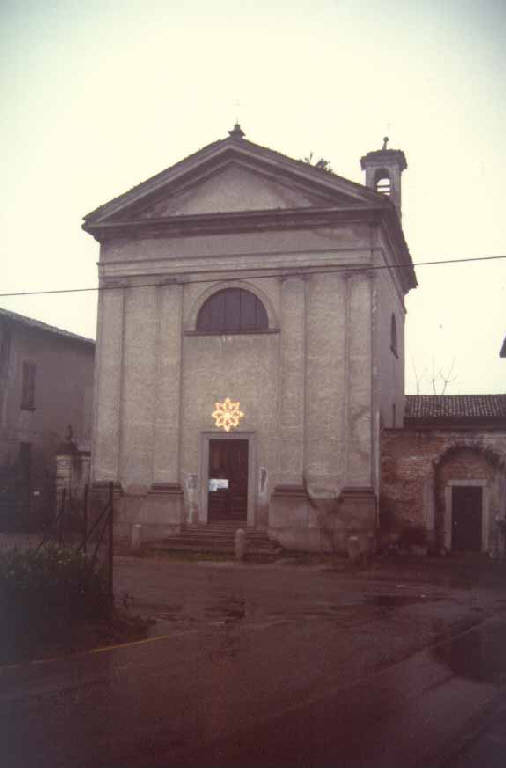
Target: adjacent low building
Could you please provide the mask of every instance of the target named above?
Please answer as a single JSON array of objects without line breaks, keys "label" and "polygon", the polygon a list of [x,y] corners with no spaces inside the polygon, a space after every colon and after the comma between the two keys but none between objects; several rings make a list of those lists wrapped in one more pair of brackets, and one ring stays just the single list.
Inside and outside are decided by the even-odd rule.
[{"label": "adjacent low building", "polygon": [[418,527],[427,531],[429,541],[436,549],[481,551],[493,553],[503,546],[503,535],[506,513],[506,395],[430,396],[407,396],[403,429],[385,429],[382,436],[382,488],[380,504],[382,528],[397,533],[410,527]]},{"label": "adjacent low building", "polygon": [[0,529],[36,527],[46,516],[54,511],[56,455],[65,436],[75,451],[86,453],[90,447],[95,342],[91,340],[4,309],[0,309]]}]

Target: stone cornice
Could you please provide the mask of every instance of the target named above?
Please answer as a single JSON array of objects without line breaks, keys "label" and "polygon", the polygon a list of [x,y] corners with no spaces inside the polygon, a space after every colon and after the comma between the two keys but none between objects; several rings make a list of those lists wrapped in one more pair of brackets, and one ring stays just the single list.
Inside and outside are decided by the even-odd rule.
[{"label": "stone cornice", "polygon": [[378,219],[384,211],[389,209],[385,206],[356,205],[341,207],[281,209],[169,216],[157,219],[130,219],[122,221],[84,222],[82,228],[100,242],[107,240],[127,237],[131,238],[162,237],[166,236],[177,237],[197,235],[220,234],[250,231],[262,231],[284,229],[297,229],[330,226],[335,223],[365,222]]},{"label": "stone cornice", "polygon": [[410,256],[396,212],[390,205],[361,205],[338,207],[282,209],[173,216],[164,218],[92,223],[84,222],[83,229],[94,236],[101,243],[110,241],[168,237],[175,238],[181,237],[305,229],[312,229],[357,223],[366,223],[382,226],[392,246],[395,263],[407,266],[402,271],[401,280],[406,292],[417,285],[416,279]]}]

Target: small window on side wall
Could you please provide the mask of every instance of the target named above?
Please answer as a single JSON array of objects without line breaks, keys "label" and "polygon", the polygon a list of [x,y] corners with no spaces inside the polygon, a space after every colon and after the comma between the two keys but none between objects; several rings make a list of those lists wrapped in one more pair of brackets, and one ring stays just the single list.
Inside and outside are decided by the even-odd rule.
[{"label": "small window on side wall", "polygon": [[24,410],[34,410],[35,406],[35,391],[36,369],[36,363],[29,361],[23,361],[22,378],[21,403],[20,408]]},{"label": "small window on side wall", "polygon": [[397,333],[396,318],[394,314],[392,314],[390,324],[390,348],[393,353],[396,357],[398,356],[397,343]]},{"label": "small window on side wall", "polygon": [[199,311],[196,327],[198,331],[210,333],[235,333],[268,330],[268,317],[264,306],[255,294],[241,288],[229,288],[218,291],[208,298]]}]

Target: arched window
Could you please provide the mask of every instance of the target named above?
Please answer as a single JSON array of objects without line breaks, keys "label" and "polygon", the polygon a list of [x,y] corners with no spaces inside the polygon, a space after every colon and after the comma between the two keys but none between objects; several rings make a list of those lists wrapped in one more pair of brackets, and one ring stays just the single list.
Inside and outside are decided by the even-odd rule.
[{"label": "arched window", "polygon": [[391,184],[390,173],[385,169],[381,169],[376,172],[375,177],[375,183],[374,185],[375,191],[386,196],[390,196],[391,192]]},{"label": "arched window", "polygon": [[394,314],[392,314],[390,324],[390,347],[392,352],[397,356],[397,335],[396,318]]},{"label": "arched window", "polygon": [[257,296],[246,290],[238,288],[228,288],[219,291],[210,296],[200,309],[197,320],[197,330],[204,332],[243,332],[263,330],[268,330],[268,317],[264,306]]}]

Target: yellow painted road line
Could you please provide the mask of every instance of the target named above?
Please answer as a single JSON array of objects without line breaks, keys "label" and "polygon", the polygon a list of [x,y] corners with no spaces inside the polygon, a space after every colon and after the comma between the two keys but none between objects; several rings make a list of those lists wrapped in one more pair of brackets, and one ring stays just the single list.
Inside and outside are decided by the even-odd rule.
[{"label": "yellow painted road line", "polygon": [[171,634],[166,634],[118,644],[104,646],[61,656],[37,659],[27,661],[9,665],[4,665],[0,666],[0,672],[7,670],[38,665],[60,661],[70,660],[88,655],[146,644],[161,640],[173,638],[190,633],[199,631],[195,629]]}]

